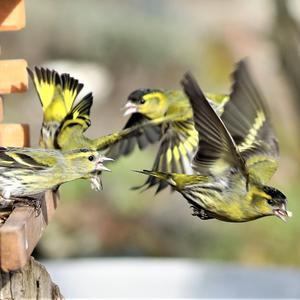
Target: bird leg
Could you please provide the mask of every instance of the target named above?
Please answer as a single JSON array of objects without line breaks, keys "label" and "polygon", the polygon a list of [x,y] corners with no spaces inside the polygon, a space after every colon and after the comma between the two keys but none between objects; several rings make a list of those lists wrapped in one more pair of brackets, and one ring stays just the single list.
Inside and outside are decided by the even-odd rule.
[{"label": "bird leg", "polygon": [[40,193],[40,194],[33,196],[29,196],[19,197],[13,198],[14,202],[13,204],[13,208],[27,206],[33,207],[36,213],[36,217],[37,215],[38,217],[41,212],[42,202],[43,197],[43,193]]},{"label": "bird leg", "polygon": [[4,191],[6,192],[2,191],[2,193],[0,195],[0,208],[6,208],[12,204],[13,203],[13,199],[10,196],[10,192]]},{"label": "bird leg", "polygon": [[5,198],[2,196],[0,196],[0,208],[3,209],[9,207],[11,204],[12,206],[13,200]]}]

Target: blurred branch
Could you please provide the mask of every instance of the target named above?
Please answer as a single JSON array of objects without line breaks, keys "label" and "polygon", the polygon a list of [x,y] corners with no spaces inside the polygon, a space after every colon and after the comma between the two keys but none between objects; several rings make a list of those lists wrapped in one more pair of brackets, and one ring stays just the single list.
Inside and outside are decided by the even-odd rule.
[{"label": "blurred branch", "polygon": [[300,109],[300,55],[299,51],[300,43],[300,30],[299,25],[295,19],[292,16],[289,9],[289,1],[277,0],[273,2],[275,7],[276,13],[273,28],[272,36],[277,49],[282,68],[287,78],[289,83],[293,90],[295,95],[294,99],[299,111]]}]

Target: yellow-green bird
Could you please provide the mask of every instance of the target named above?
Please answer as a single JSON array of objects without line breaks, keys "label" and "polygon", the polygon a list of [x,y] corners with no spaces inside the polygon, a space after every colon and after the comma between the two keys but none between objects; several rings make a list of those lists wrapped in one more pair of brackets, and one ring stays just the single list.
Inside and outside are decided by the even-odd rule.
[{"label": "yellow-green bird", "polygon": [[[157,89],[138,89],[130,94],[126,103],[124,115],[131,115],[124,129],[139,125],[146,124],[150,121],[158,125],[154,126],[146,126],[141,129],[144,133],[122,140],[111,148],[107,155],[114,158],[120,155],[126,155],[131,153],[136,145],[142,150],[151,143],[159,142],[159,148],[152,169],[153,171],[172,172],[189,174],[193,173],[191,166],[192,157],[197,149],[198,141],[198,134],[194,126],[191,107],[187,97],[181,90],[170,90],[164,91]],[[228,95],[218,95],[207,93],[205,94],[218,114],[222,113],[224,104],[228,101]],[[159,192],[167,186],[166,182],[160,180],[159,178],[149,177],[143,185],[137,188],[145,187],[145,189],[158,185],[156,192]]]},{"label": "yellow-green bird", "polygon": [[216,114],[195,80],[189,73],[184,76],[182,83],[184,90],[190,101],[193,111],[195,126],[199,134],[198,150],[193,159],[192,166],[199,175],[191,175],[148,171],[144,170],[143,173],[163,180],[184,196],[194,209],[194,214],[203,220],[214,218],[229,222],[244,222],[267,216],[275,215],[283,220],[292,214],[286,210],[287,200],[284,194],[275,188],[267,185],[268,181],[277,169],[278,145],[263,98],[253,82],[247,69],[245,62],[241,61],[238,65],[233,75],[234,83],[230,99],[226,104],[221,118]]},{"label": "yellow-green bird", "polygon": [[61,123],[72,109],[74,101],[84,86],[76,79],[65,73],[60,75],[56,71],[43,68],[37,68],[36,66],[34,72],[27,68],[27,70],[33,82],[41,103],[43,111],[43,120],[40,137],[40,147],[51,149],[56,148],[54,145],[54,140]]},{"label": "yellow-green bird", "polygon": [[89,179],[94,177],[100,171],[110,171],[102,163],[108,159],[97,151],[85,148],[68,151],[63,151],[52,149],[38,149],[26,148],[0,147],[0,202],[7,202],[11,199],[22,198],[39,194],[49,189],[54,189],[63,183],[81,178]]},{"label": "yellow-green bird", "polygon": [[[33,82],[41,103],[43,110],[43,121],[41,133],[41,145],[46,148],[50,148],[68,150],[84,147],[95,149],[99,151],[103,151],[123,139],[130,138],[132,135],[137,136],[143,132],[141,126],[132,126],[123,130],[94,139],[88,139],[84,134],[91,124],[90,115],[90,110],[93,103],[93,98],[92,93],[85,95],[74,107],[74,102],[84,85],[68,74],[60,74],[53,70],[35,67],[34,73],[28,67],[28,72]],[[150,127],[152,124],[144,124]]]},{"label": "yellow-green bird", "polygon": [[[131,93],[125,106],[125,115],[132,114],[125,126],[121,131],[94,139],[90,139],[83,134],[91,124],[90,115],[90,110],[93,103],[93,98],[91,92],[79,101],[77,105],[72,106],[83,85],[68,74],[59,75],[56,71],[40,68],[35,68],[35,72],[29,71],[42,105],[44,113],[44,118],[41,135],[41,145],[46,145],[47,148],[54,148],[67,150],[82,147],[96,149],[115,159],[122,155],[129,155],[137,144],[140,149],[159,141],[159,148],[152,169],[169,172],[193,173],[190,163],[197,148],[198,140],[198,134],[194,127],[192,112],[189,101],[183,92],[179,90],[162,91],[157,89],[140,89]],[[219,115],[222,113],[224,104],[229,100],[227,95],[216,95],[207,93],[206,95]],[[149,177],[143,186],[147,188],[157,184],[157,193],[168,185],[165,182]]]},{"label": "yellow-green bird", "polygon": [[[124,139],[130,139],[131,136],[139,136],[142,132],[142,126],[147,126],[150,132],[153,125],[149,124],[144,124],[141,126],[132,126],[118,132],[99,137],[95,139],[91,139],[85,136],[85,132],[91,124],[90,115],[90,110],[93,103],[93,98],[92,93],[87,94],[75,105],[73,104],[84,85],[75,79],[68,74],[60,74],[53,70],[35,67],[34,72],[28,69],[28,73],[32,79],[43,109],[43,121],[40,139],[40,145],[45,148],[54,149],[69,150],[81,148],[88,148],[105,153],[113,145]],[[99,172],[99,177],[95,176],[91,182],[92,188],[98,190],[102,188],[101,178]]]}]

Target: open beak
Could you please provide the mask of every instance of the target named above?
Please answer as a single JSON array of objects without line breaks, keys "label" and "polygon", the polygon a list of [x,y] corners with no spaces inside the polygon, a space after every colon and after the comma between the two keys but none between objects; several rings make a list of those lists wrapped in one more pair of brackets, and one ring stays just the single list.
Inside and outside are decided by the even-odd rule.
[{"label": "open beak", "polygon": [[128,101],[123,108],[125,111],[123,115],[124,116],[126,116],[137,112],[137,105],[133,103],[130,101]]},{"label": "open beak", "polygon": [[113,161],[113,159],[111,158],[107,158],[109,157],[102,156],[98,161],[96,167],[97,170],[100,171],[108,171],[110,172],[111,170],[103,165],[103,162],[108,161]]},{"label": "open beak", "polygon": [[285,222],[286,222],[286,218],[288,218],[292,217],[292,212],[286,210],[286,205],[284,204],[282,204],[281,207],[273,210],[275,216],[276,216]]}]

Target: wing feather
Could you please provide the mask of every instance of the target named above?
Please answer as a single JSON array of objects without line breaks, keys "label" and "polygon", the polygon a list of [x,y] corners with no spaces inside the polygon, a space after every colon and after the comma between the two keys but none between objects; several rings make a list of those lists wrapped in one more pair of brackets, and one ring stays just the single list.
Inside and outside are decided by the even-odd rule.
[{"label": "wing feather", "polygon": [[232,76],[234,82],[230,96],[230,101],[226,104],[224,112],[221,118],[235,141],[240,152],[246,163],[246,166],[250,175],[265,184],[273,175],[277,168],[277,161],[279,153],[278,143],[273,130],[270,120],[270,114],[265,104],[265,100],[252,79],[246,65],[245,61],[241,61],[238,65]]},{"label": "wing feather", "polygon": [[0,147],[0,166],[8,168],[26,169],[33,170],[45,170],[49,168],[49,164],[47,162],[53,163],[54,158],[52,155],[46,162],[39,158],[42,153],[44,160],[47,154],[39,150],[35,151],[34,149],[26,150],[28,149],[22,149],[10,147],[11,148]]},{"label": "wing feather", "polygon": [[[218,176],[233,169],[240,170],[245,177],[247,177],[247,175],[244,162],[238,151],[234,141],[223,123],[209,103],[204,94],[201,90],[196,81],[190,73],[186,73],[181,83],[190,101],[193,111],[195,126],[199,134],[198,150],[193,160],[193,168],[198,172],[204,175],[214,175]],[[224,110],[226,110],[226,104]]]},{"label": "wing feather", "polygon": [[123,129],[137,128],[127,137],[122,139],[113,145],[109,147],[109,148],[106,154],[107,156],[115,159],[123,155],[129,155],[134,149],[136,144],[140,149],[143,149],[149,145],[159,141],[161,137],[161,124],[156,125],[152,124],[146,125],[151,120],[139,113],[133,113],[125,125]]},{"label": "wing feather", "polygon": [[[198,134],[194,127],[193,119],[189,119],[185,121],[179,121],[169,122],[163,127],[165,128],[155,160],[151,170],[170,173],[193,174],[190,162],[191,162],[191,158],[194,154],[197,148]],[[134,187],[134,189],[138,189],[142,188],[147,189],[157,185],[156,194],[168,186],[165,182],[156,177],[149,176],[145,182],[140,186]]]},{"label": "wing feather", "polygon": [[89,93],[69,112],[61,123],[56,133],[54,140],[54,145],[58,148],[63,149],[67,149],[71,144],[72,146],[72,141],[70,141],[74,135],[78,136],[82,136],[84,132],[88,129],[91,124],[90,115],[90,110],[93,103],[93,98],[92,93]]}]

